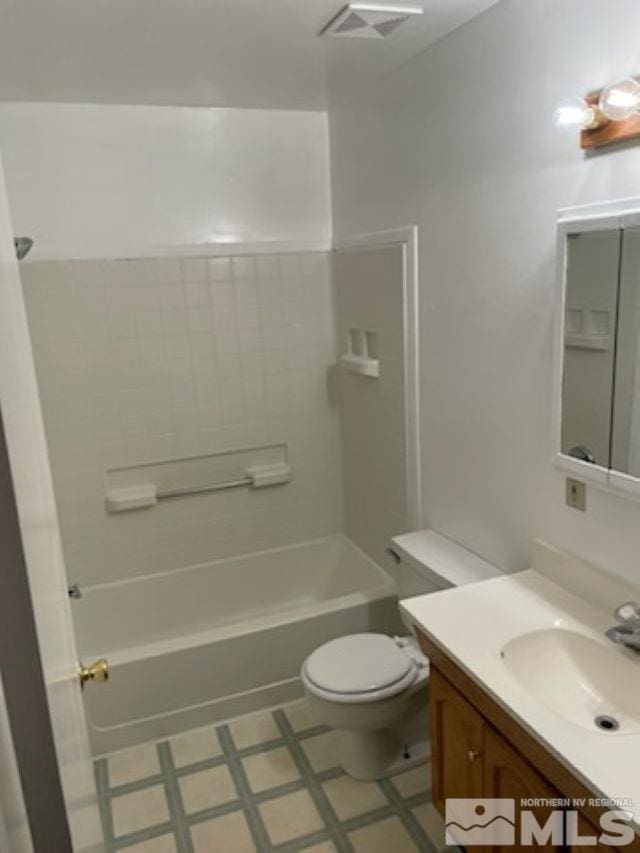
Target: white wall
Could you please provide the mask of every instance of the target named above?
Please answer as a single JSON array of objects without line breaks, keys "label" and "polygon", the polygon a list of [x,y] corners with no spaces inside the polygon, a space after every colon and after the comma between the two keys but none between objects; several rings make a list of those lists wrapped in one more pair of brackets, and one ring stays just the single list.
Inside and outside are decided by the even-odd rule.
[{"label": "white wall", "polygon": [[4,104],[0,106],[0,148],[4,159],[13,218],[16,231],[35,237],[34,258],[104,257],[127,254],[144,254],[158,246],[212,242],[300,241],[327,245],[330,234],[330,218],[326,113],[320,112],[42,104]]},{"label": "white wall", "polygon": [[553,469],[551,430],[555,215],[558,207],[640,194],[640,149],[634,145],[586,156],[575,140],[555,131],[552,118],[554,107],[566,96],[584,93],[618,75],[639,72],[637,42],[640,13],[636,0],[504,0],[418,57],[352,103],[335,104],[330,115],[334,231],[340,237],[416,223],[420,225],[421,321],[425,522],[454,537],[491,560],[513,569],[528,565],[531,538],[539,535],[639,582],[640,505],[590,488],[586,515],[565,508],[562,475]]}]

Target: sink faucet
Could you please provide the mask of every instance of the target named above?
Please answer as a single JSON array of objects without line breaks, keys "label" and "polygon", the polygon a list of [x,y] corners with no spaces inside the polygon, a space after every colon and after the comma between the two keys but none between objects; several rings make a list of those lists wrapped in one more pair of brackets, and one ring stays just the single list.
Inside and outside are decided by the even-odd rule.
[{"label": "sink faucet", "polygon": [[615,611],[614,615],[620,624],[608,629],[604,634],[615,643],[620,644],[640,652],[640,605],[635,602],[626,602],[618,607]]}]

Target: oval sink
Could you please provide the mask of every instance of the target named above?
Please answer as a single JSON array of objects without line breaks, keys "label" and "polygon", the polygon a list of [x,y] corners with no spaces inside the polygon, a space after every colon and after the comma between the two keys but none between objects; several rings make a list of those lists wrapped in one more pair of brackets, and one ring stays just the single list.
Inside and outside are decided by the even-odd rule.
[{"label": "oval sink", "polygon": [[[566,629],[554,628],[531,632],[509,641],[502,649],[501,656],[508,670],[535,698],[571,722],[593,731],[603,731],[610,737],[622,734],[637,734],[640,730],[640,655],[637,663],[613,647],[609,648],[584,635]],[[595,720],[603,717],[618,724],[617,728],[609,722],[605,727]]]}]

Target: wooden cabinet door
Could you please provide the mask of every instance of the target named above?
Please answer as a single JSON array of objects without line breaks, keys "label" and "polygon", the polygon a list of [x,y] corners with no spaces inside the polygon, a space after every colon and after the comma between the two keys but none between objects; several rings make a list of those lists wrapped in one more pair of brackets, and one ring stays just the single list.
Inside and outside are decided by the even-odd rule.
[{"label": "wooden cabinet door", "polygon": [[437,809],[444,815],[446,798],[481,798],[483,794],[483,739],[484,721],[476,709],[441,676],[437,669],[432,667],[430,675],[430,695],[433,801]]},{"label": "wooden cabinet door", "polygon": [[[515,846],[488,846],[484,849],[493,853],[500,851],[514,853],[518,851],[531,851],[532,845],[520,845],[521,813],[520,800],[542,799],[546,800],[561,799],[560,793],[542,776],[503,738],[487,724],[485,729],[484,746],[484,798],[515,799]],[[526,811],[531,812],[540,827],[544,827],[553,812],[557,812],[557,830],[555,838],[550,838],[547,844],[542,845],[534,841],[533,846],[549,850],[564,849],[563,816],[558,809],[551,807],[534,807],[524,806]]]},{"label": "wooden cabinet door", "polygon": [[[571,853],[604,853],[605,850],[609,853],[617,853],[617,848],[610,845],[605,845],[598,842],[595,846],[585,843],[579,843],[573,844],[568,848]],[[580,836],[592,836],[599,838],[601,831],[595,827],[581,815],[577,816],[577,829]],[[630,850],[634,848],[629,847]]]}]

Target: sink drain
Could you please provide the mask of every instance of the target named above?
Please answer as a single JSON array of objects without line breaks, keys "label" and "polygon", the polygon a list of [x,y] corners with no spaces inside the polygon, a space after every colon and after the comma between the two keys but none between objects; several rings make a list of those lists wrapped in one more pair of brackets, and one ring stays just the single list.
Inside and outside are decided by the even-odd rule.
[{"label": "sink drain", "polygon": [[599,729],[606,731],[614,731],[618,730],[620,725],[618,720],[611,716],[605,715],[601,715],[596,717],[594,722]]}]

